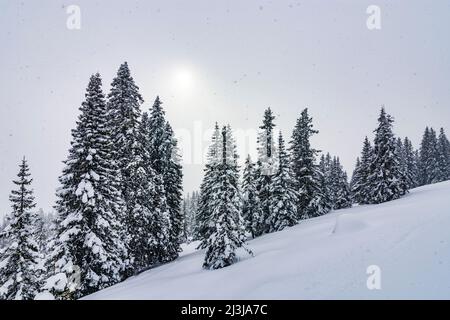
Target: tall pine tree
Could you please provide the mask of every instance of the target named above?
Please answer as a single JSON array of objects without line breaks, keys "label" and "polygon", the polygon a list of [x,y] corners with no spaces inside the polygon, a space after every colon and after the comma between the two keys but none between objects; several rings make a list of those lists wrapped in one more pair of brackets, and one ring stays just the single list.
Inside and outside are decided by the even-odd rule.
[{"label": "tall pine tree", "polygon": [[240,216],[241,196],[238,183],[239,176],[237,163],[236,159],[237,157],[233,138],[229,127],[223,127],[222,132],[222,148],[220,157],[221,161],[217,166],[217,174],[211,186],[214,197],[212,201],[212,209],[208,218],[211,231],[207,238],[203,240],[203,247],[207,248],[203,267],[207,269],[216,269],[225,267],[232,264],[236,261],[236,249],[243,246],[245,238],[242,224],[242,220]]},{"label": "tall pine tree", "polygon": [[[131,254],[134,249],[131,243],[134,232],[139,229],[142,222],[136,221],[137,211],[141,211],[143,207],[143,203],[139,203],[137,196],[146,193],[142,189],[150,189],[155,187],[150,185],[146,186],[144,180],[151,180],[145,178],[146,173],[143,167],[142,146],[142,141],[139,141],[141,133],[140,119],[141,115],[140,107],[143,102],[143,99],[139,92],[139,88],[135,83],[126,61],[119,68],[116,76],[111,83],[111,90],[108,95],[107,112],[108,124],[111,135],[111,139],[115,147],[111,154],[120,169],[119,175],[120,179],[120,190],[124,201],[125,209],[121,220],[124,225],[123,233],[125,238],[127,247]],[[127,275],[133,274],[133,270],[127,270]],[[141,196],[141,202],[145,199]]]},{"label": "tall pine tree", "polygon": [[373,160],[370,167],[370,175],[367,180],[370,186],[370,192],[369,203],[380,203],[397,199],[407,192],[404,182],[404,176],[401,170],[399,157],[396,151],[396,140],[392,131],[392,126],[393,120],[391,116],[386,113],[383,106],[378,119],[379,124],[375,132],[375,136],[373,154]]},{"label": "tall pine tree", "polygon": [[318,196],[321,197],[320,180],[320,176],[315,160],[316,155],[318,151],[312,148],[310,144],[310,139],[312,135],[319,132],[313,129],[312,119],[308,114],[307,108],[302,111],[300,118],[298,119],[292,135],[291,145],[290,149],[291,153],[291,167],[293,175],[295,187],[299,192],[299,196],[297,200],[297,212],[300,218],[306,218],[321,215],[318,211],[317,201],[313,202],[311,201]]},{"label": "tall pine tree", "polygon": [[[80,108],[80,113],[76,127],[72,132],[72,142],[63,172],[59,179],[61,185],[57,193],[57,228],[56,243],[49,262],[51,276],[45,287],[60,298],[78,298],[114,284],[121,280],[121,274],[125,265],[126,250],[121,237],[121,213],[123,209],[123,204],[120,193],[120,182],[117,177],[119,171],[114,160],[110,157],[115,146],[110,138],[109,124],[105,115],[107,111],[104,97],[101,87],[101,78],[99,74],[95,74],[91,78],[86,92],[85,99]],[[80,283],[75,288],[70,288],[69,280],[79,268]],[[57,278],[59,279],[57,289],[50,284]]]},{"label": "tall pine tree", "polygon": [[258,136],[258,157],[256,173],[258,177],[257,180],[257,189],[260,206],[261,215],[259,219],[258,225],[256,228],[256,237],[264,233],[270,232],[271,202],[271,192],[270,190],[273,177],[277,170],[277,162],[275,145],[275,141],[273,135],[273,131],[275,126],[274,121],[275,117],[271,109],[267,108],[264,113],[263,124],[259,127],[261,131]]},{"label": "tall pine tree", "polygon": [[150,111],[150,115],[148,119],[147,130],[148,144],[150,161],[149,165],[153,168],[155,172],[163,181],[164,197],[167,204],[168,214],[170,219],[169,240],[167,247],[167,260],[174,260],[178,255],[182,238],[184,220],[181,209],[182,199],[182,171],[178,152],[177,141],[174,136],[173,130],[165,118],[165,114],[159,97],[157,97]]},{"label": "tall pine tree", "polygon": [[270,212],[271,216],[269,218],[270,228],[269,232],[273,232],[280,231],[287,227],[295,225],[297,222],[296,202],[298,194],[295,190],[289,164],[289,157],[285,148],[285,143],[281,132],[280,130],[278,141],[278,172],[273,176],[270,191],[271,196],[270,201]]},{"label": "tall pine tree", "polygon": [[[218,167],[221,163],[222,151],[222,135],[217,122],[215,125],[211,143],[208,149],[206,162],[203,179],[200,188],[199,203],[198,208],[196,228],[195,233],[196,239],[201,240],[207,239],[210,235],[213,227],[211,223],[210,215],[213,209],[213,201],[216,196],[212,191],[212,187],[217,178],[218,171]],[[202,242],[200,245],[202,249]]]}]

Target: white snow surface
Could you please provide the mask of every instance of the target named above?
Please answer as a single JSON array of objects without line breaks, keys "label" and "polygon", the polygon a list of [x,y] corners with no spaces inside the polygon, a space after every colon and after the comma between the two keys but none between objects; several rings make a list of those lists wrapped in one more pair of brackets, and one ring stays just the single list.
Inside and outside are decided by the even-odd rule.
[{"label": "white snow surface", "polygon": [[[240,252],[241,260],[234,265],[218,270],[202,270],[204,250],[195,251],[196,243],[184,246],[184,251],[178,259],[173,262],[150,270],[116,285],[86,297],[84,299],[348,299],[352,298],[359,299],[450,299],[450,181],[415,189],[401,199],[379,205],[357,206],[350,209],[339,210],[318,218],[302,221],[299,225],[249,241],[249,247],[254,251],[254,258]],[[381,290],[369,290],[366,285],[368,277],[367,268],[372,265],[378,265],[381,271]]]}]

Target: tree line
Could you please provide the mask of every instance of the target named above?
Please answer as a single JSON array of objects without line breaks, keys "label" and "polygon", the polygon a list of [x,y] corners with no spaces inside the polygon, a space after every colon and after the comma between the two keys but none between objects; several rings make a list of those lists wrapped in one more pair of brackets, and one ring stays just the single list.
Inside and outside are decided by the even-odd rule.
[{"label": "tree line", "polygon": [[183,210],[186,217],[184,239],[200,241],[199,248],[207,249],[203,267],[214,269],[230,265],[237,260],[236,249],[244,245],[247,237],[255,238],[264,234],[280,231],[287,227],[295,225],[302,220],[323,215],[333,210],[347,208],[355,204],[377,204],[397,199],[406,194],[409,189],[427,184],[450,180],[450,145],[442,127],[438,138],[433,128],[426,128],[420,148],[414,149],[409,138],[396,137],[393,131],[394,118],[382,106],[372,144],[366,136],[364,140],[361,156],[357,158],[355,168],[350,181],[337,156],[314,149],[310,143],[310,137],[319,132],[314,127],[307,108],[303,110],[295,125],[288,149],[281,131],[276,138],[275,129],[275,118],[270,108],[265,111],[258,138],[258,158],[255,163],[248,155],[245,161],[242,179],[238,177],[237,153],[230,126],[221,128],[216,124],[200,189],[184,200]]}]

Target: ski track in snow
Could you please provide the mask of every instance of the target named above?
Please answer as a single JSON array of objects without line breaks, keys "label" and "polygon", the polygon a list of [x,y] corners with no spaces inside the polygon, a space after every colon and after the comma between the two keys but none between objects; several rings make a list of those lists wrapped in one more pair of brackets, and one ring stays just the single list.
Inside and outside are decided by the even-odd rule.
[{"label": "ski track in snow", "polygon": [[[378,205],[357,206],[349,209],[338,210],[321,217],[302,221],[299,225],[249,241],[248,245],[256,255],[252,257],[240,251],[240,261],[229,267],[212,271],[202,269],[204,250],[195,251],[196,243],[183,246],[184,251],[176,261],[150,270],[116,285],[89,296],[84,299],[348,299],[352,298],[369,299],[450,299],[450,181],[415,189],[401,199]],[[367,277],[366,270],[371,264],[381,267],[381,290],[369,290],[366,285]]]}]

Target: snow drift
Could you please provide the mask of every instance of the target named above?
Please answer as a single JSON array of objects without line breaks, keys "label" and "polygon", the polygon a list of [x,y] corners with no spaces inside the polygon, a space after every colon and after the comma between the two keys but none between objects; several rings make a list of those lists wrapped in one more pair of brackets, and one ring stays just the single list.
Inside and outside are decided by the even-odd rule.
[{"label": "snow drift", "polygon": [[[339,210],[318,218],[303,221],[297,226],[250,241],[249,246],[256,256],[250,258],[242,251],[241,261],[227,268],[211,271],[201,269],[205,251],[194,251],[195,244],[190,244],[176,261],[148,271],[114,286],[89,296],[85,299],[345,299],[349,298],[376,299],[400,298],[405,299],[450,299],[450,181],[415,189],[401,199],[379,205],[358,206],[350,209]],[[379,266],[381,273],[381,289],[369,290],[366,284],[369,276],[366,270],[373,265]]]}]

